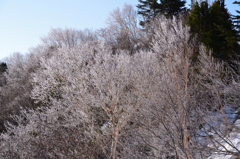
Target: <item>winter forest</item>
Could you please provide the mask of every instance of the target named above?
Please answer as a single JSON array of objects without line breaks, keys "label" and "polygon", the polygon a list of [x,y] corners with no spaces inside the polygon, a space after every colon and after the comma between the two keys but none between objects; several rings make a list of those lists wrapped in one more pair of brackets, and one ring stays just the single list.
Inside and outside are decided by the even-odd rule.
[{"label": "winter forest", "polygon": [[[16,53],[0,64],[0,159],[7,159],[71,159],[154,159],[231,159],[240,157],[240,76],[239,15],[231,15],[225,6],[224,0],[206,1],[193,1],[190,9],[186,8],[184,0],[139,0],[136,11],[132,5],[125,4],[122,9],[117,8],[111,12],[106,20],[108,26],[94,31],[87,29],[83,30],[54,28],[45,36],[41,38],[42,42],[38,46],[31,48],[27,55]],[[240,5],[236,0],[235,5]]]}]

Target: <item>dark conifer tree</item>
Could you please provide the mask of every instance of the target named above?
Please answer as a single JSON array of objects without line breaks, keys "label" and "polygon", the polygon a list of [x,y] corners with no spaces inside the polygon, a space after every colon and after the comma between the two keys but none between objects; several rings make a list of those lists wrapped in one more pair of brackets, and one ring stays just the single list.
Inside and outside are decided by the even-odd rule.
[{"label": "dark conifer tree", "polygon": [[148,22],[156,17],[160,11],[160,6],[158,2],[156,1],[158,0],[138,0],[140,4],[137,5],[138,10],[138,14],[142,16],[142,21],[140,21],[140,25],[143,26]]},{"label": "dark conifer tree", "polygon": [[[238,43],[240,40],[240,15],[234,15],[233,18],[233,22],[235,27],[236,27],[238,35]],[[240,1],[237,1],[233,2],[233,4],[238,4],[240,7]],[[237,13],[240,14],[240,10],[236,10]]]},{"label": "dark conifer tree", "polygon": [[219,58],[223,60],[227,60],[235,51],[238,47],[237,38],[237,34],[232,22],[230,14],[227,9],[228,8],[225,8],[224,0],[215,0],[211,7],[207,2],[208,1],[204,1],[199,4],[198,2],[195,3],[190,13],[188,20],[188,24],[191,28],[192,33],[198,35],[199,41],[206,45],[209,49],[213,50],[213,56]]},{"label": "dark conifer tree", "polygon": [[159,14],[164,15],[168,18],[170,18],[174,15],[176,15],[181,12],[185,9],[185,5],[186,1],[184,0],[163,0],[157,1],[159,0],[139,0],[140,5],[139,3],[137,6],[138,10],[138,14],[142,16],[142,21],[140,21],[140,25],[144,26],[145,23],[148,22],[153,19]]},{"label": "dark conifer tree", "polygon": [[173,16],[174,15],[176,15],[181,12],[185,9],[185,5],[186,1],[184,0],[160,0],[161,12],[160,10],[161,14],[162,14],[169,18]]}]

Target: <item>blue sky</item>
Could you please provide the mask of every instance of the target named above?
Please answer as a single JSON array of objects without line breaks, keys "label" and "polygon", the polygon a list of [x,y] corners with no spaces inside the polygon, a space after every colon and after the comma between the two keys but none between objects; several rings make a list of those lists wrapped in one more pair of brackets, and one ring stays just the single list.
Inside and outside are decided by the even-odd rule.
[{"label": "blue sky", "polygon": [[[99,29],[105,26],[105,21],[109,14],[112,10],[118,7],[123,7],[125,3],[135,6],[138,4],[138,0],[78,0],[0,0],[0,59],[10,56],[12,53],[16,52],[27,53],[29,48],[36,46],[41,43],[40,38],[48,34],[51,28],[73,28],[82,30],[86,28],[93,29],[91,30]],[[226,0],[226,6],[233,15],[236,9],[240,10],[237,5],[231,5],[236,0]],[[191,1],[187,0],[188,5]]]}]

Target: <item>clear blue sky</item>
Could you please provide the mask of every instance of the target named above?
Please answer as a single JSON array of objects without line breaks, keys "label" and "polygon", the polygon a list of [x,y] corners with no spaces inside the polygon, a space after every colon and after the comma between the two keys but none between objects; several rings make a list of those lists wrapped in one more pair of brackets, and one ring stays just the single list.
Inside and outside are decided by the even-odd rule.
[{"label": "clear blue sky", "polygon": [[[135,6],[138,4],[138,0],[0,0],[0,59],[10,56],[13,52],[27,53],[29,48],[36,46],[40,43],[40,37],[47,35],[51,28],[68,28],[83,29],[87,28],[95,30],[95,29],[99,29],[105,26],[105,21],[109,14],[112,10],[118,7],[123,7],[125,3]],[[236,0],[226,0],[226,6],[230,12],[235,14],[236,9],[240,10],[237,5],[231,5]],[[187,0],[188,5],[191,1]]]}]

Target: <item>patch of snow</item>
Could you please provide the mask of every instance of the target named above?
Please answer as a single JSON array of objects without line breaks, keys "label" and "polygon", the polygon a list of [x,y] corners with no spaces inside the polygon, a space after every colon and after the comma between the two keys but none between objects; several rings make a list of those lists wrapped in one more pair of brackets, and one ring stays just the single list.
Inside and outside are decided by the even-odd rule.
[{"label": "patch of snow", "polygon": [[[222,144],[224,146],[219,146],[217,150],[226,151],[227,148],[227,150],[233,152],[238,152],[239,149],[240,151],[240,135],[239,131],[240,125],[240,119],[237,119],[234,124],[234,126],[235,126],[231,132],[230,131],[229,137],[225,137],[224,139],[218,139],[218,142]],[[224,153],[216,152],[216,153],[209,157],[207,158],[210,159],[233,159],[237,158],[235,156]],[[233,118],[229,120],[233,121],[237,118],[237,114],[226,114],[227,118]],[[228,111],[228,113],[232,113],[232,111]],[[212,146],[210,143],[208,146]],[[228,143],[226,142],[227,140],[228,142]],[[235,110],[234,112],[236,112]]]}]

